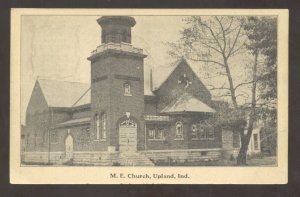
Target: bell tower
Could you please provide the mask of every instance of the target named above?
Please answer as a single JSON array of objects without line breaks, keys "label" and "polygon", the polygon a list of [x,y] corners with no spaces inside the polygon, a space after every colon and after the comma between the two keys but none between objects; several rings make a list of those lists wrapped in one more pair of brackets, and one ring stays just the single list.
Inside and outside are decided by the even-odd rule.
[{"label": "bell tower", "polygon": [[[88,58],[91,62],[91,138],[93,151],[110,151],[127,150],[128,146],[130,150],[139,150],[144,149],[144,120],[143,116],[144,112],[144,58],[146,57],[142,49],[136,48],[131,45],[131,28],[137,23],[133,17],[125,16],[104,16],[96,20],[101,27],[101,45],[94,50]],[[125,126],[132,127],[128,135]],[[120,125],[125,128],[120,130]],[[126,125],[129,121],[132,125]]]}]

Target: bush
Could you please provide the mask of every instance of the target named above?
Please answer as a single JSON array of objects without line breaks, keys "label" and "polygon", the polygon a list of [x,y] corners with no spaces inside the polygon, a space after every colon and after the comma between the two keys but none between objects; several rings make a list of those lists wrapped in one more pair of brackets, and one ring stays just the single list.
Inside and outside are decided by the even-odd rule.
[{"label": "bush", "polygon": [[112,166],[120,166],[122,165],[118,162],[113,162]]}]

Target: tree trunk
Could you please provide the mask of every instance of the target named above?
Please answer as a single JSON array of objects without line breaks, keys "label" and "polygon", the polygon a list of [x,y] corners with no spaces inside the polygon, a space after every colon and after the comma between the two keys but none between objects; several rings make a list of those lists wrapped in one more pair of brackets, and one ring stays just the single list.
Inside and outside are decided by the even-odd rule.
[{"label": "tree trunk", "polygon": [[[240,130],[241,142],[241,147],[239,151],[239,153],[237,159],[237,165],[241,166],[246,165],[247,165],[246,160],[247,156],[247,152],[249,141],[247,142],[246,136],[245,136],[243,128],[241,132]],[[249,139],[250,141],[250,138]]]},{"label": "tree trunk", "polygon": [[236,98],[235,91],[233,83],[233,81],[230,70],[227,60],[227,59],[223,53],[224,64],[227,76],[228,79],[230,92],[232,101],[235,109],[238,109],[238,106]]},{"label": "tree trunk", "polygon": [[247,165],[247,160],[246,162],[248,146],[252,135],[253,127],[255,121],[256,111],[256,92],[257,70],[257,68],[258,56],[259,52],[257,48],[254,53],[255,57],[253,68],[253,72],[252,77],[253,78],[252,93],[251,110],[250,112],[248,126],[247,132],[246,136],[244,133],[244,129],[241,129],[240,133],[241,137],[241,146],[237,159],[237,165]]}]

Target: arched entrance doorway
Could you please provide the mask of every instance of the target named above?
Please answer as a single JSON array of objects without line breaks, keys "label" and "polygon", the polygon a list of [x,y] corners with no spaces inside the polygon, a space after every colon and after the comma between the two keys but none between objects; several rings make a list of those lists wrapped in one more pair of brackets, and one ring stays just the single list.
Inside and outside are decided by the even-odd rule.
[{"label": "arched entrance doorway", "polygon": [[73,158],[73,138],[71,134],[70,135],[70,130],[68,130],[68,134],[65,140],[65,151],[66,159],[70,159]]},{"label": "arched entrance doorway", "polygon": [[136,151],[137,149],[137,123],[135,122],[131,119],[126,119],[119,124],[119,151]]}]

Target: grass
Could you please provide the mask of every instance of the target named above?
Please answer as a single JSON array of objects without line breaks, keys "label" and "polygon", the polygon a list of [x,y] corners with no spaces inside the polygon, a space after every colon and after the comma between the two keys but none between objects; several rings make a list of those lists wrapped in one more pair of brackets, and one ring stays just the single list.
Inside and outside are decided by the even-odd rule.
[{"label": "grass", "polygon": [[[236,161],[224,160],[218,160],[214,161],[204,161],[188,162],[184,162],[178,163],[180,162],[175,162],[169,163],[165,161],[159,161],[155,163],[155,165],[160,166],[236,166]],[[263,157],[259,158],[251,158],[247,159],[247,166],[276,166],[276,157]]]}]

